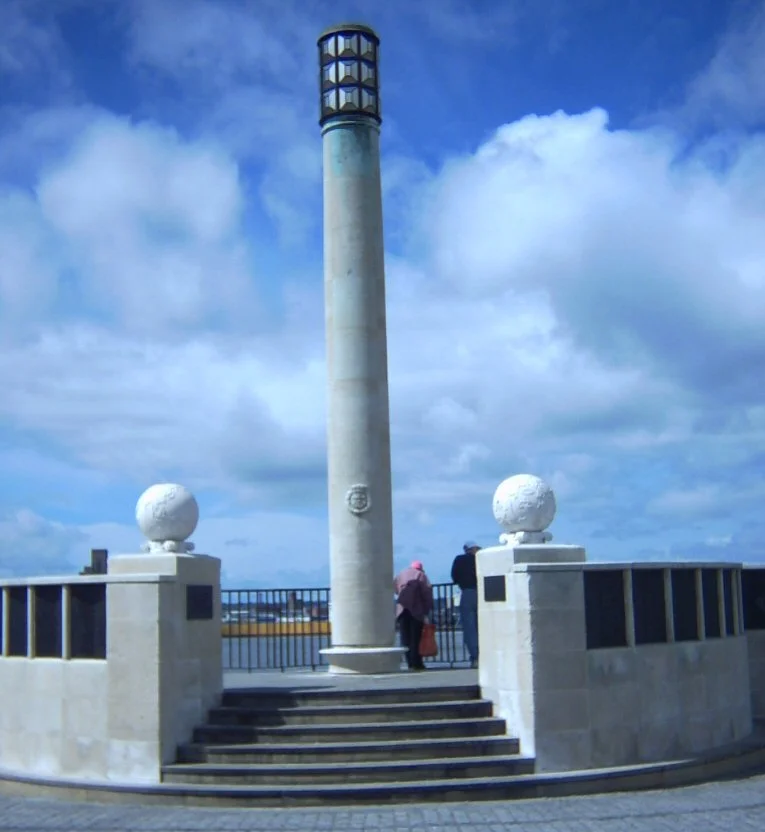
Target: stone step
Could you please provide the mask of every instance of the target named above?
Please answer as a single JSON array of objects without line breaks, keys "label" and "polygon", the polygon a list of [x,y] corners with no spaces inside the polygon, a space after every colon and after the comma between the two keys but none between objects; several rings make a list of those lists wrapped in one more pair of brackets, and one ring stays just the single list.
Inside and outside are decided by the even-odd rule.
[{"label": "stone step", "polygon": [[436,739],[414,739],[408,738],[374,742],[336,742],[316,743],[309,746],[289,743],[268,744],[204,745],[186,744],[179,748],[179,762],[206,762],[212,764],[230,763],[237,764],[257,763],[268,764],[319,763],[323,765],[371,761],[397,761],[415,759],[469,757],[519,754],[519,739],[503,735],[498,736]]},{"label": "stone step", "polygon": [[[223,694],[221,705],[226,706],[249,707],[260,709],[340,704],[351,705],[378,705],[448,701],[463,701],[481,698],[479,685],[463,685],[438,687],[425,684],[419,687],[360,689],[311,688],[290,690],[256,688],[226,689]],[[420,674],[417,681],[425,681],[426,674]]]},{"label": "stone step", "polygon": [[[538,797],[544,785],[555,781],[560,775],[541,776],[522,774],[518,776],[433,780],[410,783],[385,782],[363,783],[280,785],[275,784],[245,785],[221,784],[163,783],[156,791],[174,802],[197,806],[257,808],[276,807],[377,806],[386,804],[464,802],[479,800],[502,800]],[[577,793],[577,786],[567,785],[562,794]],[[591,787],[583,793],[593,792]]]},{"label": "stone step", "polygon": [[303,705],[295,707],[272,709],[262,709],[245,706],[224,706],[211,709],[208,721],[210,725],[230,725],[255,726],[334,724],[353,723],[411,722],[491,717],[493,704],[487,700],[454,701],[383,704],[344,705]]},{"label": "stone step", "polygon": [[409,739],[422,738],[450,738],[500,735],[505,733],[505,720],[493,717],[411,722],[354,723],[322,725],[296,725],[262,726],[220,725],[206,724],[195,729],[193,739],[194,743],[301,743],[305,744],[329,742],[385,741],[397,736]]},{"label": "stone step", "polygon": [[303,784],[341,784],[349,782],[400,782],[413,786],[423,781],[508,776],[532,773],[534,769],[534,760],[517,756],[454,757],[450,759],[367,762],[328,767],[325,763],[275,764],[177,764],[163,767],[163,782],[198,784],[268,784],[272,785]]}]

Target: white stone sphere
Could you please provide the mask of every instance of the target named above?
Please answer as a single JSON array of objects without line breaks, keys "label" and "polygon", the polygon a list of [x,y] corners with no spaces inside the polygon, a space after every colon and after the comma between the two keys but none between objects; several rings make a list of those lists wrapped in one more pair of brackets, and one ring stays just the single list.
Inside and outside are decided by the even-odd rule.
[{"label": "white stone sphere", "polygon": [[199,510],[197,502],[192,493],[182,485],[164,483],[152,485],[139,498],[136,507],[136,521],[141,532],[150,541],[184,541],[191,536],[196,528],[199,518]]},{"label": "white stone sphere", "polygon": [[540,478],[530,474],[520,474],[505,479],[496,489],[493,500],[493,509],[494,517],[506,533],[525,532],[539,533],[544,531],[553,521],[556,511],[556,502],[554,494],[550,486]]}]

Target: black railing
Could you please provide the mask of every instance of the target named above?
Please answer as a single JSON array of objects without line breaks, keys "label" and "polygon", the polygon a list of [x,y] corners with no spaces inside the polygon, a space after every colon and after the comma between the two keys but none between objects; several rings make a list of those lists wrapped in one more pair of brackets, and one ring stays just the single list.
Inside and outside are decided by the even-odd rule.
[{"label": "black railing", "polygon": [[[331,645],[330,607],[331,597],[329,588],[222,590],[223,659],[225,669],[249,672],[263,670],[315,669],[329,664],[320,651]],[[434,584],[434,607],[431,617],[436,626],[439,655],[425,660],[428,665],[439,667],[453,667],[470,664],[463,645],[455,585],[450,583]]]}]

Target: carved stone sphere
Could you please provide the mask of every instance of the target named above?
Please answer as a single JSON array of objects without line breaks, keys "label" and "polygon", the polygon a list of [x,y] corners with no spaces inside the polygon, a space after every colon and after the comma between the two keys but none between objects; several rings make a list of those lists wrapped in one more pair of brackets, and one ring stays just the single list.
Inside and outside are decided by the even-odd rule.
[{"label": "carved stone sphere", "polygon": [[199,510],[197,502],[192,493],[182,485],[164,483],[152,485],[140,497],[136,506],[136,521],[141,532],[150,541],[184,541],[193,534],[199,519]]},{"label": "carved stone sphere", "polygon": [[493,509],[494,517],[506,533],[525,532],[543,532],[552,522],[556,512],[556,502],[554,494],[550,486],[537,476],[526,474],[519,474],[504,480],[496,489],[493,500]]}]

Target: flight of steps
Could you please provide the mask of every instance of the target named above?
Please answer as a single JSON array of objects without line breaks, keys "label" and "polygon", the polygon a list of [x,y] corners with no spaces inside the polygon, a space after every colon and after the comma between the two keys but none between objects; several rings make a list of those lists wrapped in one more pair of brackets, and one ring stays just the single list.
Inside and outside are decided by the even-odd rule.
[{"label": "flight of steps", "polygon": [[504,721],[492,716],[492,703],[481,699],[477,685],[407,689],[351,690],[316,689],[288,691],[227,690],[220,706],[210,711],[207,723],[196,728],[192,742],[179,748],[179,762],[163,768],[163,783],[186,786],[189,795],[210,797],[220,804],[260,805],[369,803],[496,798],[521,775],[534,772],[534,760],[520,756],[518,740],[506,735]]}]

